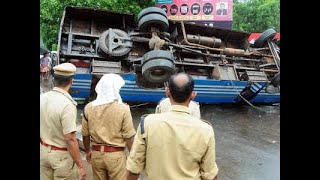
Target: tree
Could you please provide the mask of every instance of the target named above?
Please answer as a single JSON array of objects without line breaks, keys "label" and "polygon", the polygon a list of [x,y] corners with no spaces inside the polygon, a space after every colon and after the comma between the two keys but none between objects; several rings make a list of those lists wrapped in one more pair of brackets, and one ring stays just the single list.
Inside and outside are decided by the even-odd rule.
[{"label": "tree", "polygon": [[276,31],[280,32],[280,0],[249,0],[245,3],[241,2],[238,0],[233,0],[233,29],[238,30],[249,32],[262,32],[271,27],[274,27]]},{"label": "tree", "polygon": [[94,8],[113,10],[121,12],[129,12],[137,14],[144,8],[154,6],[155,0],[40,0],[40,33],[44,43],[45,47],[51,50],[56,50],[59,27],[60,23],[60,19],[63,13],[64,7],[68,5],[90,7],[96,7]]},{"label": "tree", "polygon": [[[68,5],[90,7],[112,10],[123,12],[129,12],[137,14],[144,8],[154,6],[156,0],[40,0],[40,32],[45,48],[52,50],[56,50],[59,27],[64,7]],[[240,30],[248,32],[262,32],[271,27],[275,27],[276,31],[280,32],[280,0],[234,0],[233,7],[233,30]]]}]

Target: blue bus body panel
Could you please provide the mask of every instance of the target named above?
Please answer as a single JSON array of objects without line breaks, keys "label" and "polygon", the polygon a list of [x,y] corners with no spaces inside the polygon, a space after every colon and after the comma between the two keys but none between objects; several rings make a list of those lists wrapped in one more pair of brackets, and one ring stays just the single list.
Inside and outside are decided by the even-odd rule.
[{"label": "blue bus body panel", "polygon": [[[197,93],[195,100],[200,103],[214,104],[225,103],[234,103],[236,99],[242,90],[248,85],[248,81],[213,80],[199,79],[195,79],[195,87],[194,89]],[[165,92],[164,88],[154,89],[147,89],[140,87],[136,85],[136,78],[134,73],[122,74],[125,81],[125,85],[121,88],[120,93],[123,101],[128,102],[153,102],[158,103],[161,99],[165,97]],[[76,74],[73,85],[71,87],[69,92],[71,96],[75,99],[85,99],[90,97],[90,91],[91,87],[92,75],[90,74]],[[262,90],[257,96],[250,101],[254,103],[280,103],[280,93],[268,93]],[[263,86],[263,83],[259,84]]]},{"label": "blue bus body panel", "polygon": [[[248,82],[246,81],[239,81],[233,80],[232,82],[229,80],[215,80],[195,79],[195,86],[194,90],[198,93],[197,94],[195,101],[202,103],[214,104],[225,103],[233,103],[241,91],[247,86]],[[164,88],[158,89],[146,89],[136,86],[135,75],[136,74],[130,73],[122,75],[126,83],[121,89],[120,92],[123,101],[130,102],[158,102],[165,97],[165,93]],[[251,100],[251,102],[256,103],[276,103],[280,102],[280,93],[271,94],[265,92],[263,89],[256,97]]]},{"label": "blue bus body panel", "polygon": [[84,74],[75,74],[73,85],[71,87],[69,91],[70,95],[75,98],[89,98],[90,96],[91,83],[92,79],[92,75],[88,73]]}]

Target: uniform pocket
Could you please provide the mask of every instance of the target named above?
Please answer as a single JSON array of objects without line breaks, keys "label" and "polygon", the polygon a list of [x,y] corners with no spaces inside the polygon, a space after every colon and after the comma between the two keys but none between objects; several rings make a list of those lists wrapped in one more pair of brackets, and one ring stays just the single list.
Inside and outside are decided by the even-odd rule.
[{"label": "uniform pocket", "polygon": [[56,160],[54,163],[54,168],[55,170],[54,175],[55,177],[66,178],[72,177],[74,164],[75,164],[72,158],[69,153],[55,153]]},{"label": "uniform pocket", "polygon": [[108,153],[106,157],[104,158],[105,162],[107,165],[109,171],[116,172],[122,172],[126,170],[125,167],[126,160],[126,156],[125,156],[124,152],[111,152],[113,153]]},{"label": "uniform pocket", "polygon": [[125,152],[111,152],[107,154],[107,157],[108,161],[117,161],[123,157],[124,153]]},{"label": "uniform pocket", "polygon": [[92,151],[91,158],[92,167],[102,167],[104,166],[103,159],[103,154],[104,154],[106,153],[101,154],[101,152],[97,151]]}]

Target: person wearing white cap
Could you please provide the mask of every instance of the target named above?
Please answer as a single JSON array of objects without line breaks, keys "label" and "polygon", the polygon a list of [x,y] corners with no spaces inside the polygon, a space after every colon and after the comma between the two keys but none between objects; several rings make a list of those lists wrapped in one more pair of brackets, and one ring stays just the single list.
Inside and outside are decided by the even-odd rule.
[{"label": "person wearing white cap", "polygon": [[[126,166],[125,146],[127,146],[130,152],[133,141],[133,138],[136,132],[133,126],[132,118],[130,108],[127,104],[123,103],[119,92],[121,88],[125,83],[122,77],[116,74],[105,74],[96,85],[95,90],[97,94],[97,98],[85,106],[82,118],[82,131],[83,141],[86,152],[87,161],[92,164],[93,180],[103,180],[107,179],[112,180],[124,180],[126,176],[126,171],[125,164]],[[90,139],[93,145],[90,148]]]},{"label": "person wearing white cap", "polygon": [[54,88],[48,92],[40,95],[40,141],[41,145],[40,156],[40,173],[43,180],[64,180],[75,179],[73,172],[74,163],[79,167],[80,180],[85,180],[86,176],[86,173],[81,160],[78,142],[75,134],[76,130],[76,123],[77,111],[76,107],[77,103],[72,98],[68,92],[73,82],[73,79],[76,69],[74,65],[70,63],[64,63],[54,67]]}]

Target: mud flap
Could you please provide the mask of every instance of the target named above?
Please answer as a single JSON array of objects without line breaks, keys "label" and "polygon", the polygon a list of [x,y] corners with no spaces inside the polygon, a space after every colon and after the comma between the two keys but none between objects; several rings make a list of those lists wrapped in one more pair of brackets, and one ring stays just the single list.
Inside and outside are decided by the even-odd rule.
[{"label": "mud flap", "polygon": [[268,85],[268,82],[249,82],[247,86],[240,92],[240,95],[239,95],[235,98],[234,103],[239,104],[243,104],[247,103],[242,99],[244,98],[248,101],[250,101],[257,96],[258,93],[267,85]]}]

